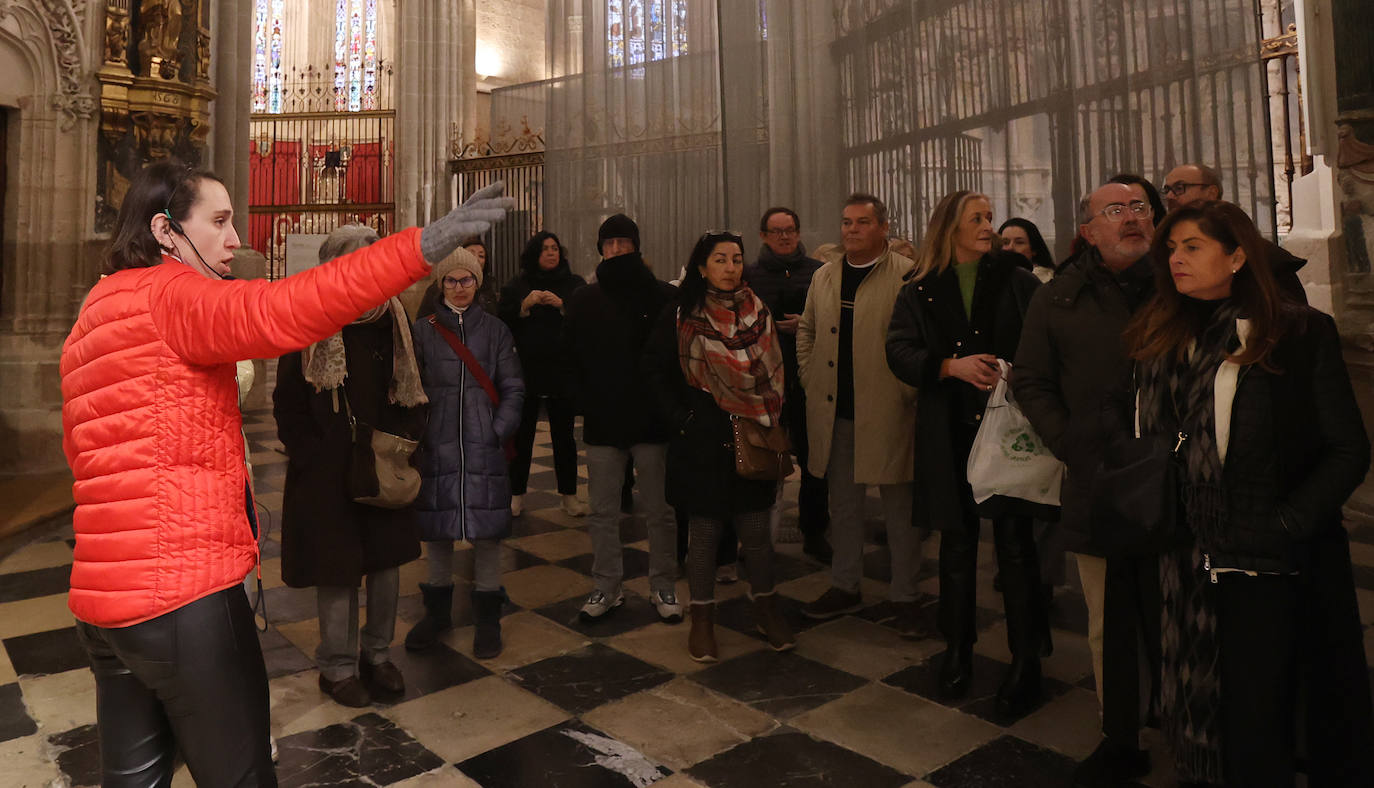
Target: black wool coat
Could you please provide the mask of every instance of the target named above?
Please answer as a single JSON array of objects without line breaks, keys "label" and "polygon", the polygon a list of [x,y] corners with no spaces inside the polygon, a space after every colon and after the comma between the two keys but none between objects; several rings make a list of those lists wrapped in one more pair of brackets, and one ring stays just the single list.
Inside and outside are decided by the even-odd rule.
[{"label": "black wool coat", "polygon": [[776,492],[776,482],[741,478],[735,471],[733,431],[730,415],[719,407],[711,393],[689,386],[681,369],[677,335],[677,305],[669,304],[663,311],[646,346],[643,367],[653,392],[655,404],[672,430],[667,452],[665,489],[667,501],[680,515],[709,517],[725,520],[737,514],[765,511],[772,506]]},{"label": "black wool coat", "polygon": [[644,347],[657,317],[676,294],[674,286],[656,279],[637,252],[601,261],[596,272],[597,281],[575,291],[565,305],[560,363],[566,392],[574,396],[583,419],[583,439],[586,444],[627,449],[635,444],[666,443],[671,433],[652,398],[652,393],[641,368]]},{"label": "black wool coat", "polygon": [[[812,277],[824,263],[806,256],[800,245],[795,258],[785,259],[773,254],[765,245],[757,262],[747,266],[744,273],[745,280],[758,298],[767,306],[775,321],[783,320],[785,314],[799,314],[803,312]],[[801,388],[798,372],[795,334],[789,334],[779,331],[779,346],[783,354],[789,399],[800,396]]]},{"label": "black wool coat", "polygon": [[1020,265],[1014,253],[990,252],[978,262],[971,314],[966,314],[954,266],[941,273],[908,282],[897,297],[886,342],[887,363],[896,377],[918,389],[915,455],[913,526],[946,530],[961,529],[969,519],[966,468],[971,442],[989,395],[954,377],[939,378],[941,363],[946,359],[984,353],[1011,361],[1019,344],[1023,315],[1040,280]]},{"label": "black wool coat", "polygon": [[[533,270],[527,268],[502,288],[498,308],[499,317],[510,327],[521,362],[526,384],[526,397],[547,396],[564,396],[559,368],[559,354],[566,304],[576,290],[585,285],[585,280],[571,271],[565,261],[552,271],[540,271],[536,262]],[[533,305],[526,315],[521,316],[521,304],[533,289],[552,292],[564,301],[564,309],[544,304]]]},{"label": "black wool coat", "polygon": [[343,331],[348,373],[335,410],[331,391],[319,392],[304,377],[300,351],[280,357],[273,400],[278,433],[288,456],[281,521],[283,581],[290,587],[331,586],[356,587],[367,573],[408,563],[420,556],[419,532],[411,509],[389,510],[352,502],[346,483],[352,442],[343,392],[356,419],[379,429],[419,440],[425,424],[425,407],[406,408],[390,403],[387,394],[392,376],[393,340],[390,314],[372,323],[346,326]]},{"label": "black wool coat", "polygon": [[1015,400],[1042,440],[1067,467],[1061,490],[1060,530],[1067,550],[1100,555],[1091,543],[1089,518],[1091,485],[1107,436],[1113,433],[1112,412],[1131,379],[1131,368],[1122,334],[1135,309],[1153,295],[1154,281],[1148,265],[1130,272],[1140,288],[1134,300],[1102,269],[1096,250],[1089,248],[1034,294],[1027,309],[1013,365],[1011,384]]}]

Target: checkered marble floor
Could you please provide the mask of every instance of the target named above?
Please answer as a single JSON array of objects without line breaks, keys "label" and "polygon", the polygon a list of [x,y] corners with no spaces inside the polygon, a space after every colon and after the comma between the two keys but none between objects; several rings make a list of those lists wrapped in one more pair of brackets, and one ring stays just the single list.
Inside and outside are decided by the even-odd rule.
[{"label": "checkered marble floor", "polygon": [[[1086,641],[1086,610],[1072,574],[1053,602],[1055,654],[1045,662],[1045,703],[1021,719],[998,716],[991,698],[1009,659],[988,542],[980,549],[979,624],[974,687],[968,698],[950,705],[935,700],[935,659],[944,647],[937,640],[905,641],[889,625],[887,554],[873,501],[861,612],[821,624],[801,618],[799,608],[828,588],[828,572],[791,544],[779,545],[778,573],[784,608],[799,634],[796,651],[777,655],[753,631],[743,582],[718,587],[721,663],[705,667],[686,657],[686,626],[659,623],[648,601],[645,529],[637,515],[623,518],[627,603],[607,620],[590,625],[577,621],[577,610],[590,588],[590,545],[584,521],[560,514],[547,431],[538,436],[526,510],[503,547],[505,581],[511,600],[503,619],[504,653],[480,662],[471,657],[470,559],[457,561],[456,627],[428,654],[408,654],[399,639],[423,611],[416,584],[426,575],[420,561],[402,568],[403,595],[394,658],[404,673],[408,692],[396,703],[358,710],[336,705],[319,692],[311,659],[318,637],[313,589],[289,589],[280,582],[277,519],[286,464],[269,410],[245,417],[260,501],[272,513],[263,552],[269,630],[260,637],[271,679],[272,727],[280,750],[279,777],[283,786],[597,786],[756,788],[760,786],[1059,786],[1098,742],[1097,708]],[[82,786],[98,784],[94,684],[64,601],[73,544],[69,525],[0,560],[0,759],[10,786]],[[1374,648],[1374,526],[1352,529],[1366,650]],[[921,602],[934,623],[936,542],[926,543]],[[1157,769],[1143,783],[1171,786],[1167,755],[1154,732],[1147,732]],[[795,483],[789,483],[785,524],[795,524]],[[183,768],[175,785],[192,785]]]}]

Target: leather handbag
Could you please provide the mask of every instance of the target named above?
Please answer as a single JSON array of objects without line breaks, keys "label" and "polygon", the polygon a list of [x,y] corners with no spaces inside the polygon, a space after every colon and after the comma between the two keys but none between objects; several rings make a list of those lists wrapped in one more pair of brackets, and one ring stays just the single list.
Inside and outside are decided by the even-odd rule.
[{"label": "leather handbag", "polygon": [[793,468],[789,452],[791,448],[786,432],[783,427],[776,425],[765,427],[750,419],[732,416],[731,421],[734,440],[735,468],[737,475],[744,479],[778,481],[792,474]]},{"label": "leather handbag", "polygon": [[[1141,434],[1137,404],[1134,430],[1108,442],[1090,486],[1090,540],[1093,547],[1105,557],[1156,555],[1178,544],[1180,531],[1180,485],[1183,478],[1183,470],[1179,452],[1188,438],[1185,432]],[[1173,401],[1174,418],[1179,419],[1177,404]]]},{"label": "leather handbag", "polygon": [[418,495],[421,484],[420,474],[411,462],[418,445],[418,441],[383,431],[358,421],[353,416],[345,390],[344,395],[352,437],[352,444],[347,483],[350,496],[354,502],[385,509],[400,509],[411,505]]}]

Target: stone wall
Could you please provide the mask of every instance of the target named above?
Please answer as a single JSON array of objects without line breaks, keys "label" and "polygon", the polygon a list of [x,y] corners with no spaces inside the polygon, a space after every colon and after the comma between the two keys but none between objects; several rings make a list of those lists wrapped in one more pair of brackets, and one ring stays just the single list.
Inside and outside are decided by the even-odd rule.
[{"label": "stone wall", "polygon": [[476,8],[477,26],[477,46],[476,71],[479,77],[488,77],[498,81],[497,86],[542,80],[548,76],[545,50],[546,0],[508,0],[500,3],[479,3]]}]

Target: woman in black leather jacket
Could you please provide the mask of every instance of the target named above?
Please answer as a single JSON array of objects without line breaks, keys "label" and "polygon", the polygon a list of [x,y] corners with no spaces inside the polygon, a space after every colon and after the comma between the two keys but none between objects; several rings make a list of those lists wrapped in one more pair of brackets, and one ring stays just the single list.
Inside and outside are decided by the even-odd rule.
[{"label": "woman in black leather jacket", "polygon": [[[1160,556],[1163,626],[1162,722],[1184,784],[1293,786],[1296,768],[1295,708],[1305,708],[1309,785],[1373,785],[1370,691],[1341,506],[1366,475],[1370,448],[1331,317],[1281,298],[1259,232],[1239,207],[1218,201],[1177,209],[1158,227],[1151,253],[1158,291],[1127,328],[1126,341],[1137,364],[1137,412],[1141,434],[1179,434],[1179,545]],[[1306,703],[1298,703],[1299,686],[1307,692]]]}]

